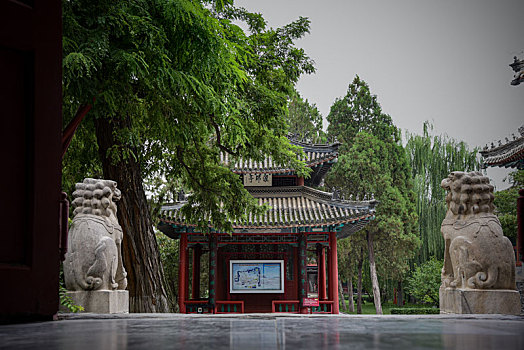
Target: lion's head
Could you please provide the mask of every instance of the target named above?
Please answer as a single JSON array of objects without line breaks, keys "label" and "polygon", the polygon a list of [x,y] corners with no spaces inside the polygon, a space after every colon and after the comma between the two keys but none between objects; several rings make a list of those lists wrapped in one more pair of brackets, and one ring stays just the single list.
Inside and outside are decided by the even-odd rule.
[{"label": "lion's head", "polygon": [[454,215],[473,215],[481,213],[493,213],[495,208],[493,204],[494,197],[493,193],[494,187],[489,182],[489,178],[483,175],[479,172],[457,172],[450,173],[448,177],[441,182],[441,187],[448,191],[446,198],[448,209]]},{"label": "lion's head", "polygon": [[109,180],[87,178],[81,183],[77,183],[75,187],[76,189],[73,193],[73,200],[72,204],[74,209],[74,215],[83,214],[90,214],[109,217],[113,216],[116,217],[117,208],[115,202],[121,199],[121,193],[115,181]]}]

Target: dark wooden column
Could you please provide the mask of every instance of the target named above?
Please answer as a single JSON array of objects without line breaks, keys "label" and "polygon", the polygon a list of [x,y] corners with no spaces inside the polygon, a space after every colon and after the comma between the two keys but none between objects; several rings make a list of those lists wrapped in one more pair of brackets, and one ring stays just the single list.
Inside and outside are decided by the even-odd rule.
[{"label": "dark wooden column", "polygon": [[188,284],[187,277],[187,233],[181,233],[179,251],[179,282],[178,289],[179,307],[180,313],[186,313],[185,302],[187,298],[187,288]]},{"label": "dark wooden column", "polygon": [[59,267],[60,261],[58,243],[60,239],[59,222],[61,191],[62,72],[62,2],[57,0],[45,1],[0,1],[0,113],[2,124],[0,131],[0,151],[5,169],[0,173],[0,181],[3,185],[2,201],[0,213],[2,228],[0,235],[0,324],[4,321],[11,323],[15,321],[52,320],[59,309]]},{"label": "dark wooden column", "polygon": [[325,249],[323,245],[317,244],[317,253],[318,287],[318,294],[319,300],[326,300],[326,279],[325,256]]},{"label": "dark wooden column", "polygon": [[521,266],[522,262],[524,259],[524,253],[523,249],[524,241],[524,189],[519,189],[519,196],[517,200],[517,221],[518,225],[517,244],[517,265]]},{"label": "dark wooden column", "polygon": [[329,284],[330,299],[333,300],[333,306],[332,313],[337,314],[339,313],[338,285],[338,272],[337,249],[337,241],[336,232],[331,232],[330,235],[329,246],[330,244],[329,263],[330,267]]},{"label": "dark wooden column", "polygon": [[218,247],[217,236],[214,234],[210,234],[209,237],[209,303],[214,308],[216,300],[216,295],[217,273],[217,259]]},{"label": "dark wooden column", "polygon": [[199,244],[193,247],[192,272],[192,296],[191,298],[196,300],[200,298],[200,290],[201,256],[202,248]]},{"label": "dark wooden column", "polygon": [[307,297],[306,287],[307,273],[307,238],[306,233],[299,233],[298,240],[298,276],[299,274],[298,283],[298,293],[300,308],[300,313],[308,313],[308,308],[302,306],[303,302],[303,299]]}]

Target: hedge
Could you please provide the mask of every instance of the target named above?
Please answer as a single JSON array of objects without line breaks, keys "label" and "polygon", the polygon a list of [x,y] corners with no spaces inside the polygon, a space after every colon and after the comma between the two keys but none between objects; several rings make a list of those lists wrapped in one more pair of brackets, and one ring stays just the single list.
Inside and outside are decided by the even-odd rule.
[{"label": "hedge", "polygon": [[391,308],[390,310],[391,314],[438,314],[440,313],[440,309],[438,308]]}]

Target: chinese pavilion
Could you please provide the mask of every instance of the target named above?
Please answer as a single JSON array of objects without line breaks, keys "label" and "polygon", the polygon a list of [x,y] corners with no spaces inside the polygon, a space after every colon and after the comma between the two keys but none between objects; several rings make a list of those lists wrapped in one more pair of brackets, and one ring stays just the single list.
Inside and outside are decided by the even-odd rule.
[{"label": "chinese pavilion", "polygon": [[[486,145],[480,153],[483,158],[482,168],[495,167],[515,168],[519,170],[524,170],[524,124],[518,130],[520,136],[513,135],[512,140],[506,138],[505,142],[499,141],[497,146],[492,143],[490,148]],[[524,258],[524,189],[520,189],[517,205],[517,219],[518,223],[517,246],[517,254],[516,259],[518,265],[521,265]]]},{"label": "chinese pavilion", "polygon": [[[237,163],[232,170],[241,177],[245,187],[260,205],[268,204],[270,208],[265,214],[258,217],[250,216],[246,222],[233,222],[234,233],[213,232],[206,234],[197,231],[195,226],[186,223],[180,209],[187,202],[182,195],[175,204],[162,206],[159,229],[171,238],[180,240],[178,293],[180,313],[282,312],[309,313],[338,313],[338,289],[337,240],[345,238],[359,230],[374,218],[375,201],[350,201],[340,198],[337,192],[329,193],[313,188],[321,183],[326,172],[337,159],[339,143],[323,144],[314,144],[291,140],[290,143],[301,146],[306,156],[306,165],[312,169],[310,179],[299,178],[293,169],[278,166],[268,159],[262,162],[245,161]],[[203,253],[208,253],[208,295],[203,299],[200,289],[201,261]],[[308,265],[307,256],[309,251],[310,260],[316,260],[315,266]],[[191,278],[191,295],[189,295],[189,284]],[[223,162],[229,161],[224,155]]]},{"label": "chinese pavilion", "polygon": [[485,146],[483,150],[480,152],[483,158],[483,168],[499,166],[497,167],[516,168],[520,170],[524,169],[524,125],[517,129],[520,135],[518,136],[513,135],[512,140],[506,139],[504,143],[499,140],[497,145],[491,142],[491,147]]}]

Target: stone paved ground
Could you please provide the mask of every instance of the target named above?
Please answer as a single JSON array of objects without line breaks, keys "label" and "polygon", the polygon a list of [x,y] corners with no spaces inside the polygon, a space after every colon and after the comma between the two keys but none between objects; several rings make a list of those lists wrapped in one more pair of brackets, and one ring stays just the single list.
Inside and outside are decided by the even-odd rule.
[{"label": "stone paved ground", "polygon": [[263,314],[246,314],[237,316],[223,315],[214,316],[169,314],[89,315],[66,314],[61,316],[59,321],[0,326],[0,349],[151,349],[210,349],[214,350],[229,349],[439,349],[498,349],[503,350],[524,349],[524,316],[478,315],[377,316],[361,315],[314,316]]}]

